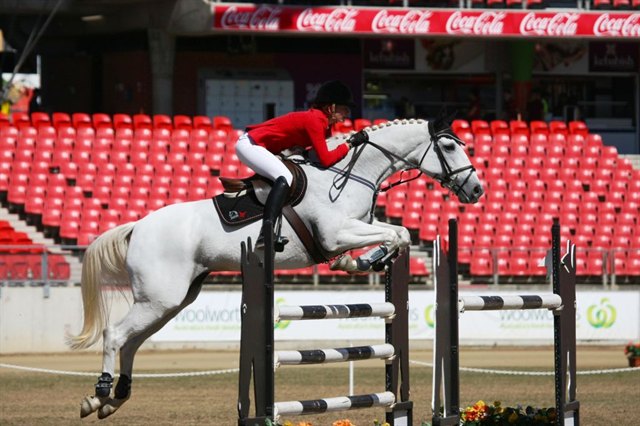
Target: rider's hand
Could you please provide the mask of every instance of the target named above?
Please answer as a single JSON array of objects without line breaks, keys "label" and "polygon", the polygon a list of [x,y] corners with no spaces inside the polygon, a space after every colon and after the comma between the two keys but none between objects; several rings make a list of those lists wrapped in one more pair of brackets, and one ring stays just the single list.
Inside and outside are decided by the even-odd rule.
[{"label": "rider's hand", "polygon": [[360,131],[352,135],[347,141],[348,144],[352,147],[356,147],[364,143],[368,142],[369,138],[367,133],[363,130]]}]

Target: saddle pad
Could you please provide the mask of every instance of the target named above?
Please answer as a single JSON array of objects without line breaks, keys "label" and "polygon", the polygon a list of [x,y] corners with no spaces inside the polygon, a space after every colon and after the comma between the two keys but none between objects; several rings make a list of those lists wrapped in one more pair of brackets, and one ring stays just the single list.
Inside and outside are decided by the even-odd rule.
[{"label": "saddle pad", "polygon": [[[242,226],[253,222],[262,219],[264,212],[264,207],[257,198],[252,188],[236,197],[228,197],[223,194],[213,197],[213,201],[220,218],[226,225],[235,226]],[[305,174],[300,166],[287,160],[285,163],[294,176],[294,183],[295,187],[290,199],[286,202],[292,206],[297,205],[305,195],[307,186],[307,179]]]},{"label": "saddle pad", "polygon": [[245,195],[234,197],[228,197],[223,194],[213,197],[213,201],[220,218],[226,225],[235,226],[245,225],[261,219],[263,216],[263,207],[258,201],[253,191],[249,191]]}]

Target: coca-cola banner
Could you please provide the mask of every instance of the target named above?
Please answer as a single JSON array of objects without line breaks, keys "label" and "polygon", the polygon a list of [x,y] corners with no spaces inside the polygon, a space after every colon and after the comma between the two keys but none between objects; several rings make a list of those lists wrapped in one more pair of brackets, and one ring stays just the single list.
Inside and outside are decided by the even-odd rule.
[{"label": "coca-cola banner", "polygon": [[438,35],[504,37],[599,37],[640,39],[640,13],[632,12],[525,11],[505,10],[430,10],[424,9],[332,7],[301,7],[270,5],[227,5],[213,4],[213,28],[217,30],[259,32],[298,32],[344,34],[377,34],[382,36],[423,35]]}]

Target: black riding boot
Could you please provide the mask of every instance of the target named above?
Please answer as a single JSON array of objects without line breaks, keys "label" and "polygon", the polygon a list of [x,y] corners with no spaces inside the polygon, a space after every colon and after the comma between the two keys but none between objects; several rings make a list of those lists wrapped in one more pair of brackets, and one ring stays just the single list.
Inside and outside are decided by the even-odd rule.
[{"label": "black riding boot", "polygon": [[[289,193],[290,187],[284,177],[279,177],[274,183],[265,203],[264,212],[264,219],[269,220],[275,225],[277,220],[279,222],[277,228],[275,241],[276,251],[283,252],[284,245],[289,241],[280,236],[281,220],[281,214]],[[256,247],[264,243],[264,235],[265,229],[262,229],[256,243]]]}]

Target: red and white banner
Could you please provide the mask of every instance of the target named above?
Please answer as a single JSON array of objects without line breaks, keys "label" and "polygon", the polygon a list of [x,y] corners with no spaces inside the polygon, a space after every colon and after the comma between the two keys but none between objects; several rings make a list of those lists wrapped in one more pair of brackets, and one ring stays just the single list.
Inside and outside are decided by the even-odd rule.
[{"label": "red and white banner", "polygon": [[213,8],[213,29],[227,31],[260,32],[302,32],[322,34],[370,34],[402,36],[454,36],[515,37],[580,37],[630,39],[640,39],[640,12],[582,12],[576,11],[454,10],[402,9],[390,8],[320,7],[300,7],[269,5],[241,5],[237,4],[223,5],[215,4]]}]

